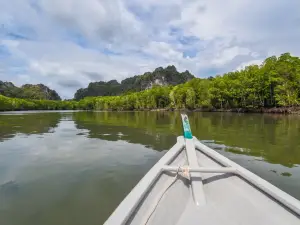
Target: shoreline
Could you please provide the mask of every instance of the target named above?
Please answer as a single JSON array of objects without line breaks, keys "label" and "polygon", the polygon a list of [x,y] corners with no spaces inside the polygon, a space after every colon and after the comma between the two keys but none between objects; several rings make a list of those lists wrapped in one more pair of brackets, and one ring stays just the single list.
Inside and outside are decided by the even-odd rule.
[{"label": "shoreline", "polygon": [[216,108],[210,109],[205,108],[187,109],[158,109],[148,110],[151,111],[176,111],[195,112],[223,112],[242,113],[246,113],[244,114],[251,113],[258,113],[263,114],[261,113],[272,114],[300,114],[300,107],[274,107],[270,108],[262,108],[256,109],[244,108],[224,109],[214,109]]},{"label": "shoreline", "polygon": [[249,114],[253,113],[266,114],[299,114],[300,116],[300,107],[274,107],[272,108],[265,108],[253,109],[245,108],[223,109],[216,109],[214,108],[210,109],[206,108],[186,109],[161,108],[157,109],[151,109],[129,110],[114,110],[110,109],[106,110],[83,110],[85,109],[77,110],[72,110],[68,109],[64,110],[63,109],[55,110],[20,110],[4,111],[0,111],[0,115],[6,113],[13,113],[24,112],[33,113],[38,112],[36,113],[59,112],[78,112],[82,111],[101,112],[137,112],[141,111],[141,112],[145,111],[154,112],[176,112],[174,111],[183,112],[223,112],[238,113]]}]

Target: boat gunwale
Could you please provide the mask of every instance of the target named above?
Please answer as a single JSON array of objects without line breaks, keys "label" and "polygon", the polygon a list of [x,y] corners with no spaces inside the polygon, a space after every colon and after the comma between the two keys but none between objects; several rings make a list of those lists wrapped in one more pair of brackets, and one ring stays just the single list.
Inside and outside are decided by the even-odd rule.
[{"label": "boat gunwale", "polygon": [[[103,225],[125,225],[153,185],[164,171],[165,173],[164,167],[169,165],[172,161],[185,147],[185,142],[183,136],[179,136],[176,143],[146,174],[131,191],[119,205]],[[300,201],[286,193],[262,178],[246,169],[202,143],[194,136],[193,139],[195,146],[195,150],[199,151],[211,158],[222,166],[236,169],[236,173],[232,173],[238,176],[259,190],[263,191],[267,195],[275,200],[285,208],[291,211],[295,216],[300,217]]]},{"label": "boat gunwale", "polygon": [[193,137],[196,149],[207,155],[209,157],[215,160],[225,167],[231,167],[237,169],[235,174],[246,181],[250,184],[262,191],[270,197],[274,199],[288,209],[292,211],[296,216],[300,217],[300,201],[292,196],[288,194],[262,178],[248,170],[236,163],[224,156],[212,149],[200,142],[197,138]]},{"label": "boat gunwale", "polygon": [[157,181],[158,177],[163,173],[163,166],[170,164],[174,158],[176,158],[183,149],[185,145],[183,137],[179,136],[175,145],[169,150],[166,153],[146,174],[130,192],[114,211],[104,224],[105,225],[124,225],[130,218],[135,210],[143,199],[144,197],[151,188],[153,184]]}]

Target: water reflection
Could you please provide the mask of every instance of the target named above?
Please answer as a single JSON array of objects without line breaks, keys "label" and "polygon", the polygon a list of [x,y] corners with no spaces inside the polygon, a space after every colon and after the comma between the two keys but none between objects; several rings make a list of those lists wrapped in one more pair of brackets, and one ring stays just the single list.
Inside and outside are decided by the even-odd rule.
[{"label": "water reflection", "polygon": [[214,115],[202,114],[201,122],[195,123],[196,127],[195,135],[202,138],[202,137],[217,140],[227,146],[237,147],[239,148],[227,148],[224,150],[238,154],[249,155],[263,158],[267,162],[275,164],[280,164],[288,167],[292,167],[297,164],[300,164],[300,137],[300,120],[299,116],[287,115],[276,115],[246,114],[240,115],[236,114],[225,113]]},{"label": "water reflection", "polygon": [[[60,121],[74,121],[79,131],[75,134],[99,139],[113,141],[122,140],[132,143],[142,144],[147,147],[160,151],[168,149],[173,145],[177,136],[181,135],[182,131],[179,112],[69,112],[65,113],[37,113],[10,115],[0,115],[0,141],[11,139],[17,134],[27,134],[25,135],[52,133]],[[207,144],[216,149],[242,155],[247,155],[261,158],[266,161],[273,164],[280,164],[290,168],[300,164],[300,117],[291,115],[247,114],[221,113],[206,113],[197,112],[188,114],[191,122],[193,134],[201,140],[212,140]],[[79,130],[85,129],[84,133]]]},{"label": "water reflection", "polygon": [[[299,116],[285,115],[240,114],[226,113],[197,113],[189,113],[190,122],[192,126],[193,135],[202,140],[213,140],[213,148],[231,152],[237,154],[259,157],[270,163],[283,165],[287,167],[292,167],[300,163],[300,120]],[[78,128],[84,128],[89,130],[89,137],[115,141],[116,140],[125,140],[131,143],[139,143],[157,150],[162,150],[171,146],[174,142],[174,137],[181,135],[181,122],[178,112],[128,112],[124,113],[110,112],[82,112],[73,114],[74,121],[76,122]]]},{"label": "water reflection", "polygon": [[132,188],[163,154],[163,153],[146,148],[138,144],[131,144],[124,141],[108,141],[97,138],[88,138],[89,130],[76,128],[75,123],[71,119],[73,114],[62,114],[59,123],[51,133],[44,133],[42,140],[39,134],[30,132],[25,135],[17,135],[13,138],[0,142],[0,225],[24,225],[41,224],[45,225],[58,224],[70,224],[74,225],[85,224],[103,224],[109,215]]},{"label": "water reflection", "polygon": [[[180,117],[179,112],[58,112],[54,113],[38,113],[7,115],[0,115],[0,217],[1,225],[62,224],[102,224],[119,203],[144,174],[161,158],[165,150],[169,149],[176,141],[176,137],[182,133]],[[300,166],[300,120],[298,116],[281,116],[253,114],[207,113],[189,113],[193,134],[210,146],[222,154],[277,186],[300,200]]]},{"label": "water reflection", "polygon": [[0,142],[9,139],[13,138],[17,134],[24,134],[28,135],[33,134],[42,134],[52,132],[54,128],[58,126],[58,124],[62,117],[61,113],[37,113],[33,114],[8,114],[6,115],[0,114]]},{"label": "water reflection", "polygon": [[[160,151],[169,149],[173,145],[178,135],[174,134],[167,129],[170,125],[172,117],[166,114],[160,114],[148,112],[131,112],[117,113],[101,112],[97,113],[89,112],[73,113],[73,118],[78,129],[87,129],[88,133],[87,134],[89,138],[97,138],[112,141],[123,140],[132,143],[141,144],[152,149]],[[86,135],[80,132],[76,135]]]}]

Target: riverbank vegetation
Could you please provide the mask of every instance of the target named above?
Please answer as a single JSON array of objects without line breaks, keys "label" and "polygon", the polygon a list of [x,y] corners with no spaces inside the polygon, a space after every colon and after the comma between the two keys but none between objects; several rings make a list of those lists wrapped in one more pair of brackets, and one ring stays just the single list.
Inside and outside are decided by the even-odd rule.
[{"label": "riverbank vegetation", "polygon": [[[205,79],[195,78],[185,83],[174,86],[154,86],[147,90],[114,96],[87,97],[79,101],[61,101],[39,100],[30,100],[11,98],[0,96],[0,110],[4,110],[59,109],[75,109],[98,110],[147,110],[164,109],[169,110],[174,109],[228,110],[259,111],[267,111],[271,108],[276,108],[287,109],[291,107],[297,107],[300,103],[300,59],[289,54],[285,53],[279,57],[273,56],[268,58],[260,65],[251,65],[242,70],[227,73],[222,76],[219,75]],[[289,112],[286,110],[279,110],[279,112]]]},{"label": "riverbank vegetation", "polygon": [[0,111],[9,111],[30,110],[73,110],[78,109],[78,102],[74,101],[65,101],[45,100],[35,100],[16,98],[12,98],[1,95],[0,96]]}]

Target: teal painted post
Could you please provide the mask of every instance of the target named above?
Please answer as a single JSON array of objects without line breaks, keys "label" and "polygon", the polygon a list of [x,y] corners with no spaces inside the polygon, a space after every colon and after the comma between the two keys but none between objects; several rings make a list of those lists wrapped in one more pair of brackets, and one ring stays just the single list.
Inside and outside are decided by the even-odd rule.
[{"label": "teal painted post", "polygon": [[193,138],[189,122],[188,117],[186,114],[181,114],[183,127],[184,137],[184,138],[188,139],[192,139]]}]

